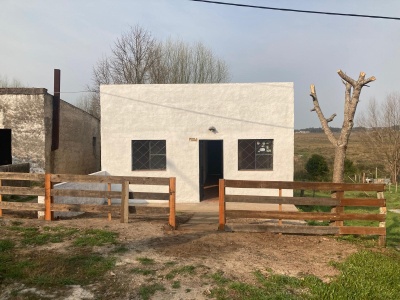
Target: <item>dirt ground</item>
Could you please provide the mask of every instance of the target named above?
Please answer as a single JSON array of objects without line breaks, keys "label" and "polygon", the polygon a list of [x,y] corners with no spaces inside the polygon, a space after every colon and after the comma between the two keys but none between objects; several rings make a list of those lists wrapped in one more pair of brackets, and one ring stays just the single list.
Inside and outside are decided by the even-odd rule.
[{"label": "dirt ground", "polygon": [[[289,235],[258,233],[219,232],[212,225],[208,230],[186,227],[176,230],[169,230],[165,217],[131,218],[129,224],[121,224],[117,218],[109,222],[104,216],[100,218],[91,216],[90,218],[78,218],[48,222],[32,219],[23,219],[24,226],[57,226],[104,229],[119,233],[118,242],[129,250],[118,255],[115,269],[105,275],[104,281],[87,286],[68,286],[62,293],[62,299],[138,299],[137,288],[150,281],[156,279],[132,273],[131,269],[138,266],[138,257],[146,257],[154,260],[156,264],[153,268],[157,269],[157,280],[165,286],[165,290],[157,292],[151,299],[209,299],[213,283],[209,275],[220,272],[230,279],[250,283],[255,283],[254,271],[259,270],[266,273],[271,272],[293,276],[314,275],[328,282],[338,271],[328,263],[332,261],[339,262],[358,250],[356,246],[343,241],[339,241],[332,237]],[[167,264],[178,266],[196,266],[194,274],[178,274],[174,280],[179,280],[180,288],[171,288],[171,282],[165,278]],[[36,251],[68,251],[68,241],[60,244],[46,244]],[[35,293],[49,299],[60,297],[60,291],[56,292],[35,290]],[[0,299],[7,299],[13,286],[2,287]],[[105,254],[111,252],[114,246],[97,247],[94,251]],[[187,213],[179,215],[179,221],[183,223],[190,219],[191,214]],[[13,220],[5,216],[0,221],[6,225]]]}]

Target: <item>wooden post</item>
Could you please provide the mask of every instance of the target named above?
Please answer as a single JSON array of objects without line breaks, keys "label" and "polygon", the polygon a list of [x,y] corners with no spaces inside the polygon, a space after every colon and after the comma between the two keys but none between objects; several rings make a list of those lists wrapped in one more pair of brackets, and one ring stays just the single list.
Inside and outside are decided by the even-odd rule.
[{"label": "wooden post", "polygon": [[[379,238],[378,245],[381,247],[386,247],[386,235],[380,235]],[[384,207],[380,207],[380,214],[387,214],[387,209],[385,205]],[[377,194],[377,198],[380,199],[384,199],[384,195],[383,192],[378,192]],[[379,225],[379,227],[386,227],[386,222],[380,222]]]},{"label": "wooden post", "polygon": [[[0,192],[0,202],[2,202],[2,195]],[[2,217],[2,210],[0,207],[0,217]],[[0,188],[2,185],[2,181],[0,178]]]},{"label": "wooden post", "polygon": [[[340,200],[344,198],[344,191],[337,191],[336,193],[336,197],[339,201],[340,204]],[[336,213],[340,214],[343,213],[344,213],[344,207],[342,206],[337,206],[336,209]],[[344,221],[335,221],[335,226],[344,226]]]},{"label": "wooden post", "polygon": [[226,208],[225,199],[225,180],[223,179],[219,179],[219,228],[217,228],[221,231],[224,231],[225,229],[226,218],[225,213]]},{"label": "wooden post", "polygon": [[169,217],[169,225],[174,229],[176,229],[176,183],[176,179],[175,177],[171,177],[169,183],[169,210],[170,208]]},{"label": "wooden post", "polygon": [[[108,212],[108,221],[111,221],[112,217],[111,212]],[[108,183],[107,186],[107,191],[111,191],[111,183]],[[107,201],[109,206],[111,206],[111,198],[108,198]]]},{"label": "wooden post", "polygon": [[[280,202],[278,210],[281,212],[282,212],[283,208],[282,210],[282,205]],[[282,226],[282,219],[279,219],[278,221],[278,225],[281,226]],[[279,189],[279,197],[282,197],[282,189]],[[282,235],[281,231],[279,234],[280,235]]]},{"label": "wooden post", "polygon": [[120,222],[123,223],[128,223],[129,204],[129,181],[124,181],[122,184],[121,206],[121,218]]},{"label": "wooden post", "polygon": [[45,219],[46,221],[50,221],[54,218],[52,218],[51,207],[52,200],[51,193],[52,186],[51,181],[51,174],[47,173],[45,175]]},{"label": "wooden post", "polygon": [[[282,197],[282,189],[279,189],[279,197]],[[282,212],[282,205],[280,202],[279,207],[279,211]],[[278,222],[279,225],[282,225],[282,219],[279,219]]]}]

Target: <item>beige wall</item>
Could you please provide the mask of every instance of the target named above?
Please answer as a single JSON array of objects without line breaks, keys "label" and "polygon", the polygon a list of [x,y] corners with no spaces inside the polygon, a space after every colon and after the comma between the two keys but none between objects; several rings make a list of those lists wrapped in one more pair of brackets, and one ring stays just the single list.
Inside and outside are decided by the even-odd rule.
[{"label": "beige wall", "polygon": [[[12,130],[12,149],[13,163],[31,163],[31,172],[44,172],[82,174],[89,174],[100,170],[100,123],[98,119],[65,101],[61,101],[60,116],[60,138],[59,149],[53,152],[51,151],[52,135],[52,106],[53,96],[47,93],[47,89],[39,88],[0,88],[0,129],[6,128]],[[93,137],[97,139],[93,146]]]},{"label": "beige wall", "polygon": [[[225,179],[262,180],[293,180],[294,126],[294,96],[293,83],[255,83],[253,84],[213,84],[107,85],[101,86],[102,140],[102,169],[114,175],[166,177],[175,176],[177,180],[177,202],[199,202],[199,140],[223,140],[223,171]],[[274,139],[273,170],[238,171],[238,139]],[[167,169],[163,171],[132,171],[131,140],[166,140]],[[210,126],[216,127],[217,133],[209,131]]]},{"label": "beige wall", "polygon": [[47,94],[47,90],[39,88],[14,88],[0,88],[0,129],[12,129],[12,149],[13,163],[31,163],[31,171],[42,172],[45,167],[45,136],[44,107],[44,100]]},{"label": "beige wall", "polygon": [[[54,168],[53,173],[89,174],[100,170],[100,121],[91,115],[80,109],[64,101],[61,101],[60,116],[60,132],[59,149],[54,152]],[[93,146],[93,138],[95,138],[95,143]]]}]

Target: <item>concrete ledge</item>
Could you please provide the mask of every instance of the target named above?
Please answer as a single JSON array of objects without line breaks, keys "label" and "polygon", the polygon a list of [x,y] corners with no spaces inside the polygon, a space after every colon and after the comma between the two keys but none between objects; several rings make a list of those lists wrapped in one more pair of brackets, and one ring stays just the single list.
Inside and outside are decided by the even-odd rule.
[{"label": "concrete ledge", "polygon": [[22,95],[38,95],[47,94],[47,89],[43,88],[0,88],[0,95]]}]

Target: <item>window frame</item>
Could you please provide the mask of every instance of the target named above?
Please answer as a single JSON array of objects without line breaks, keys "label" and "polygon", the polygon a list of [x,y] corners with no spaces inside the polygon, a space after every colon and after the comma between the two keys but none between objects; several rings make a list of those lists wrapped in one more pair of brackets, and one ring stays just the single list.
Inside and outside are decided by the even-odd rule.
[{"label": "window frame", "polygon": [[[166,146],[166,140],[141,140],[131,140],[131,171],[167,171],[166,158],[167,153]],[[135,152],[135,149],[137,154],[140,148],[135,148],[135,143],[147,143],[146,147],[148,148],[146,152],[141,154],[143,156],[135,159],[134,156]],[[151,144],[156,142],[163,143],[162,147],[164,151],[163,153],[152,153],[151,150],[152,146]],[[155,157],[164,157],[163,161],[160,161],[164,164],[163,168],[152,168],[152,164],[154,164]],[[147,155],[147,160],[145,159]],[[142,161],[139,160],[142,159]],[[142,164],[140,165],[137,164]]]},{"label": "window frame", "polygon": [[[273,171],[274,144],[274,139],[238,139],[238,171]],[[243,152],[245,151],[244,147],[250,147],[250,144],[241,147],[241,143],[253,143],[252,147],[252,153],[254,156],[252,161],[251,155],[246,158],[243,157]],[[268,164],[270,166],[263,168],[257,166],[257,162]],[[245,166],[245,159],[249,160],[247,161],[248,166]],[[265,149],[261,151],[266,153],[260,153],[260,149]],[[257,154],[257,146],[259,150]],[[250,164],[254,165],[250,168]],[[262,143],[265,143],[263,148]]]}]

